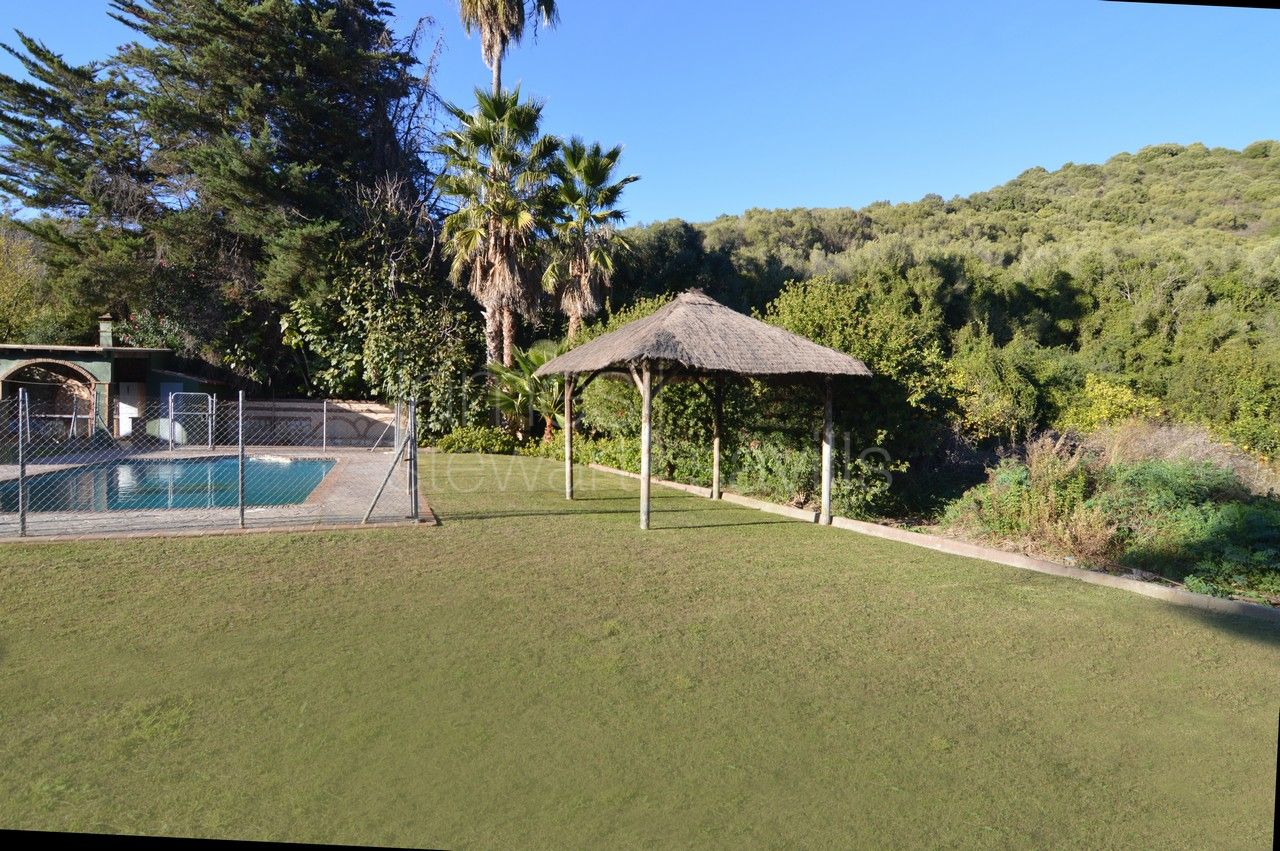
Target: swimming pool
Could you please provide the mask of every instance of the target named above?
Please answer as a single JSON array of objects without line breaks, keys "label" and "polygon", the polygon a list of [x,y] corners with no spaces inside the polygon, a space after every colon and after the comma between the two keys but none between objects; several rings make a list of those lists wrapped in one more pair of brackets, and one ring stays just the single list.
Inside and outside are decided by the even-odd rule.
[{"label": "swimming pool", "polygon": [[[31,475],[27,477],[29,512],[70,511],[115,511],[236,507],[238,503],[238,459],[232,456],[220,458],[121,460],[76,467],[60,471]],[[245,505],[250,506],[277,506],[303,503],[336,463],[334,459],[254,457],[245,460]],[[0,512],[18,511],[18,482],[10,480],[0,483]]]}]

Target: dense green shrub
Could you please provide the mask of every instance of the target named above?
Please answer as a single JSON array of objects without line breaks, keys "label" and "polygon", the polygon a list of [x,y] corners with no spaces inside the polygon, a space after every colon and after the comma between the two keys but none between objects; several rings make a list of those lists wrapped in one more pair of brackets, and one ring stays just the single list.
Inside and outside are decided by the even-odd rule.
[{"label": "dense green shrub", "polygon": [[499,363],[490,363],[485,366],[491,377],[488,396],[494,407],[519,438],[528,438],[537,430],[543,439],[548,441],[553,437],[555,426],[563,426],[564,380],[562,375],[535,376],[536,371],[559,353],[560,349],[555,343],[543,340],[525,349],[513,347],[511,353],[513,364],[510,368]]},{"label": "dense green shrub", "polygon": [[516,449],[516,440],[508,431],[494,427],[474,426],[461,426],[442,437],[434,444],[437,451],[448,453],[512,454]]},{"label": "dense green shrub", "polygon": [[[653,462],[655,475],[670,480],[705,486],[710,486],[713,469],[712,448],[707,440],[693,440],[682,437],[664,435],[661,441],[655,441]],[[722,455],[722,464],[726,461]]]},{"label": "dense green shrub", "polygon": [[1186,583],[1190,589],[1222,596],[1238,596],[1280,604],[1280,501],[1251,494],[1234,471],[1202,461],[1156,459],[1113,464],[1096,452],[1069,450],[1043,440],[1031,444],[1025,461],[1008,459],[992,470],[987,482],[969,491],[948,508],[942,524],[997,539],[1016,540],[1050,554],[1074,556],[1086,565],[1102,568],[1136,568]]},{"label": "dense green shrub", "polygon": [[[847,470],[832,481],[832,510],[835,515],[858,519],[867,519],[883,515],[889,504],[890,478],[886,473],[891,472],[864,459],[852,459]],[[904,465],[899,465],[890,469],[902,469]]]},{"label": "dense green shrub", "polygon": [[[838,388],[840,426],[866,436],[878,430],[887,430],[893,454],[904,457],[921,451],[931,444],[953,403],[951,385],[944,353],[944,313],[928,291],[940,283],[920,268],[913,274],[869,267],[847,282],[826,276],[788,282],[775,300],[768,304],[760,318],[809,339],[863,360],[873,372],[872,378],[841,382]],[[811,424],[819,409],[816,398],[794,407]],[[778,391],[785,395],[804,395],[802,387]],[[886,255],[896,255],[886,247]]]},{"label": "dense green shrub", "polygon": [[[555,439],[547,441],[539,439],[518,445],[515,450],[515,454],[527,457],[544,458],[556,460],[563,460],[564,456],[563,439]],[[579,442],[575,438],[575,460],[577,457]],[[556,438],[563,438],[562,433]]]},{"label": "dense green shrub", "polygon": [[1102,425],[1132,419],[1153,419],[1161,416],[1162,408],[1159,399],[1139,393],[1123,385],[1091,373],[1086,376],[1083,388],[1075,398],[1071,399],[1058,418],[1058,426],[1065,428],[1073,428],[1086,432],[1092,431]]},{"label": "dense green shrub", "polygon": [[[577,464],[597,464],[638,473],[640,465],[640,445],[638,439],[625,437],[593,438],[575,434],[574,443],[574,459]],[[562,438],[550,441],[534,441],[518,447],[516,451],[520,455],[560,460],[564,460],[564,444]]]},{"label": "dense green shrub", "polygon": [[1196,505],[1212,501],[1229,501],[1247,498],[1247,491],[1231,471],[1211,464],[1182,460],[1169,461],[1145,461],[1136,463],[1109,465],[1102,469],[1094,502],[1105,511],[1128,515],[1155,514],[1176,509],[1185,505]]},{"label": "dense green shrub", "polygon": [[585,443],[583,457],[584,461],[638,473],[640,469],[640,440],[624,437],[594,439]]},{"label": "dense green shrub", "polygon": [[1226,436],[1234,443],[1247,451],[1256,453],[1267,460],[1280,460],[1280,424],[1277,420],[1261,416],[1246,416],[1233,421],[1225,430]]},{"label": "dense green shrub", "polygon": [[796,449],[777,442],[763,441],[752,441],[737,455],[732,485],[743,494],[757,496],[769,501],[801,506],[807,503],[816,491],[820,460],[819,453],[813,449]]},{"label": "dense green shrub", "polygon": [[[795,505],[813,504],[817,500],[820,458],[817,450],[797,450],[775,440],[754,440],[741,451],[722,453],[722,485],[771,501]],[[905,463],[853,458],[843,469],[837,468],[832,491],[833,512],[842,516],[863,518],[883,515],[888,506],[891,475],[906,468]],[[653,471],[654,477],[709,487],[712,475],[711,447],[699,441],[669,438],[654,444]],[[593,463],[633,472],[640,470],[640,439],[632,437],[593,438],[575,434],[574,451],[576,463]],[[561,460],[565,457],[563,440],[531,441],[516,448],[517,455]]]}]

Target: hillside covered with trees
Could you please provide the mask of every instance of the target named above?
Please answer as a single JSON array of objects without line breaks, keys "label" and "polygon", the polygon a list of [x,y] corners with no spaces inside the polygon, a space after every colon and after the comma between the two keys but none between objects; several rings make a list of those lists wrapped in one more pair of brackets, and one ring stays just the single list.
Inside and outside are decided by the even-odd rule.
[{"label": "hillside covered with trees", "polygon": [[612,296],[614,305],[695,285],[739,309],[757,311],[799,332],[857,355],[905,390],[916,413],[939,417],[972,438],[1015,440],[1042,426],[1090,426],[1131,413],[1205,423],[1227,438],[1267,456],[1280,453],[1280,143],[1260,140],[1241,151],[1159,144],[1094,165],[1068,164],[1053,172],[1036,167],[989,191],[947,201],[935,195],[905,204],[876,203],[860,209],[753,210],[697,226],[673,219],[627,232],[635,251],[620,263]]}]

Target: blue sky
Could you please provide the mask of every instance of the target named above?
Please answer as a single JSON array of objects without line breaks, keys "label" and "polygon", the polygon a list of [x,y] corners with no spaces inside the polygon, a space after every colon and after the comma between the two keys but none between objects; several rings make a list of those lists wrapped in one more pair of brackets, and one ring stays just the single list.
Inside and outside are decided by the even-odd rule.
[{"label": "blue sky", "polygon": [[[1238,148],[1256,139],[1280,137],[1280,12],[1072,0],[1008,2],[850,2],[846,0],[797,0],[784,4],[730,0],[560,0],[562,24],[512,51],[503,78],[546,100],[547,130],[625,144],[624,168],[643,177],[624,197],[633,222],[679,217],[699,221],[753,207],[860,206],[875,200],[910,201],[932,191],[948,197],[989,188],[1035,165],[1053,169],[1067,162],[1100,162],[1116,152],[1169,141]],[[37,3],[6,3],[0,22],[5,33],[19,27],[78,62],[106,55],[127,33],[105,15],[106,0],[43,0]],[[489,83],[476,38],[467,39],[457,22],[455,0],[399,0],[397,10],[405,21],[427,14],[437,18],[444,41],[437,82],[445,97],[466,102],[472,87]],[[17,63],[4,55],[0,69],[13,74]]]}]

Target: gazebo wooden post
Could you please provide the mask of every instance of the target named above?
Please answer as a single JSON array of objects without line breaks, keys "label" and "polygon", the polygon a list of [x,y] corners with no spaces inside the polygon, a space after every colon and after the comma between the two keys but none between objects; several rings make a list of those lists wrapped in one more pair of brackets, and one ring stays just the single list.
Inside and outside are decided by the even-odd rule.
[{"label": "gazebo wooden post", "polygon": [[649,529],[650,519],[651,436],[652,376],[650,362],[646,359],[641,365],[639,387],[642,398],[640,497],[641,504],[640,519],[640,529],[645,530]]},{"label": "gazebo wooden post", "polygon": [[822,436],[821,508],[820,523],[824,525],[831,525],[831,507],[832,477],[834,433],[833,435],[833,424],[832,379],[828,377],[824,381],[825,388],[824,422]]},{"label": "gazebo wooden post", "polygon": [[712,469],[711,499],[718,500],[721,496],[721,447],[722,425],[722,409],[723,391],[721,378],[717,375],[713,380],[712,405],[713,410],[712,433],[712,448],[713,452]]},{"label": "gazebo wooden post", "polygon": [[574,373],[565,373],[564,378],[564,439],[565,461],[565,495],[567,500],[572,500],[574,487],[573,476],[573,397],[575,378]]}]

